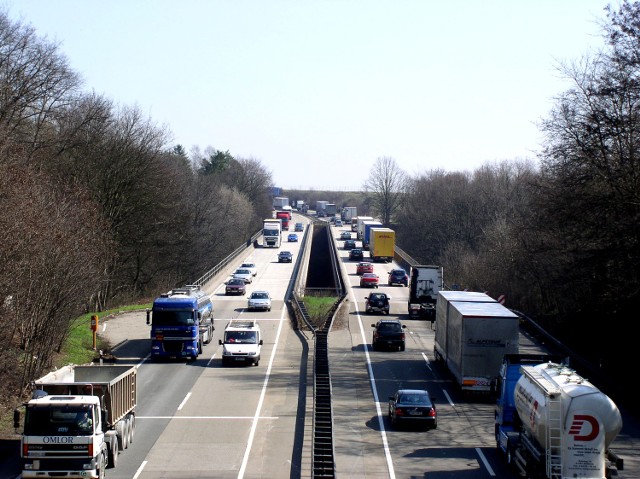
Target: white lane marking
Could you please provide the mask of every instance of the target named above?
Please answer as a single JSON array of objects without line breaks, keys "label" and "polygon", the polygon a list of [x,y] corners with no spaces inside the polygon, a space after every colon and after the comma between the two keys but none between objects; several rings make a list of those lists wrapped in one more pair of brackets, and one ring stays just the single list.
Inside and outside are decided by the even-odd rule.
[{"label": "white lane marking", "polygon": [[475,448],[476,451],[480,457],[484,465],[491,476],[495,477],[495,473],[494,472],[483,453],[482,452],[479,448]]},{"label": "white lane marking", "polygon": [[[145,419],[192,419],[196,420],[203,419],[209,419],[222,420],[226,419],[243,420],[252,420],[256,419],[256,416],[142,416],[136,415],[136,420],[140,419],[144,420]],[[272,420],[279,419],[279,417],[269,416],[260,416],[259,419],[267,419]]]},{"label": "white lane marking", "polygon": [[376,405],[376,411],[378,419],[385,457],[389,474],[389,479],[395,479],[395,473],[392,460],[383,419],[382,411],[377,393],[376,383],[371,364],[368,345],[362,322],[362,318],[358,309],[357,301],[353,292],[353,288],[350,288],[350,294],[354,303],[360,329],[361,335],[363,339],[364,348],[371,387],[374,397],[374,401]]},{"label": "white lane marking", "polygon": [[132,479],[137,479],[142,472],[148,461],[144,460],[136,472]]},{"label": "white lane marking", "polygon": [[281,315],[276,337],[266,373],[258,404],[252,424],[249,437],[247,442],[247,446],[244,454],[242,464],[238,473],[238,479],[242,479],[245,473],[258,422],[260,418],[260,413],[265,397],[268,384],[280,337],[284,322],[285,311],[284,307],[281,311]]},{"label": "white lane marking", "polygon": [[184,405],[185,405],[192,394],[192,392],[189,392],[185,397],[178,407],[177,409],[180,410],[182,409]]},{"label": "white lane marking", "polygon": [[432,373],[432,369],[430,363],[430,362],[425,352],[420,353],[422,354],[423,358],[425,361],[427,367]]}]

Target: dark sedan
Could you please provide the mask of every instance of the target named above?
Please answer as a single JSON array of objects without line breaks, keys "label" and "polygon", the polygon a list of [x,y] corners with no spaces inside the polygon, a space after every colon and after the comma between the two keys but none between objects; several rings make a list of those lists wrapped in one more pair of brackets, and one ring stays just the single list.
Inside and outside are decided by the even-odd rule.
[{"label": "dark sedan", "polygon": [[372,349],[377,350],[383,348],[404,351],[405,349],[405,335],[404,330],[407,326],[395,319],[385,319],[371,325],[374,329],[372,340]]},{"label": "dark sedan", "polygon": [[355,247],[356,249],[356,242],[353,240],[345,240],[343,246],[344,249],[347,250],[353,250]]},{"label": "dark sedan", "polygon": [[413,424],[428,430],[437,429],[437,411],[433,399],[426,390],[410,389],[400,389],[394,395],[389,398],[388,416],[392,425],[396,426],[400,424]]},{"label": "dark sedan", "polygon": [[349,256],[349,260],[354,261],[363,261],[364,257],[363,250],[360,248],[355,248],[350,251]]},{"label": "dark sedan", "polygon": [[292,261],[292,253],[289,251],[280,251],[278,255],[278,262],[283,263],[287,262],[291,263]]},{"label": "dark sedan", "polygon": [[246,295],[246,284],[244,280],[237,278],[233,278],[228,280],[225,286],[225,295]]}]

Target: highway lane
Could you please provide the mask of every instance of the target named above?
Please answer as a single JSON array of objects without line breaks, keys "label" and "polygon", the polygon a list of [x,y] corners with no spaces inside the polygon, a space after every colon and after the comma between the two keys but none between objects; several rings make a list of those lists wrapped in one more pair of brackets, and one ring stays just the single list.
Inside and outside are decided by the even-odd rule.
[{"label": "highway lane", "polygon": [[[341,241],[336,239],[344,273],[350,282],[348,323],[344,330],[332,332],[329,337],[333,395],[335,464],[340,476],[364,478],[408,478],[425,477],[439,479],[455,477],[474,478],[517,478],[516,474],[507,468],[495,445],[494,432],[494,407],[492,399],[462,396],[450,375],[441,364],[433,362],[434,333],[429,322],[409,319],[407,314],[408,288],[386,286],[386,273],[397,265],[376,263],[374,269],[381,279],[380,291],[387,292],[392,298],[391,317],[399,317],[407,327],[406,351],[402,352],[370,350],[373,323],[382,316],[364,313],[364,297],[372,290],[359,288],[359,277],[355,274],[356,262],[348,261],[348,252],[340,249]],[[399,387],[413,387],[428,389],[436,398],[439,417],[438,429],[426,432],[417,430],[398,430],[390,426],[387,416],[388,397]],[[637,420],[626,417],[623,432],[616,440],[613,447],[625,458],[625,469],[618,477],[639,478]],[[530,337],[521,333],[520,346],[522,352],[540,352],[542,347]],[[334,238],[339,238],[342,228],[335,228]]]},{"label": "highway lane", "polygon": [[[117,467],[106,472],[108,478],[279,477],[301,477],[300,469],[305,416],[306,372],[307,343],[305,338],[291,328],[284,300],[286,292],[291,287],[294,263],[277,263],[277,249],[257,248],[247,250],[248,254],[234,262],[224,276],[215,279],[203,288],[213,296],[216,329],[212,343],[204,347],[204,353],[194,362],[175,361],[151,362],[143,360],[149,348],[149,330],[140,312],[129,324],[125,342],[113,351],[119,362],[139,361],[137,422],[135,442],[120,455]],[[222,367],[218,342],[228,321],[237,318],[258,320],[264,340],[259,366]],[[267,289],[274,298],[271,312],[246,312],[247,297],[228,297],[224,295],[224,281],[243,260],[252,260],[257,264],[258,272],[253,283],[247,285],[247,296],[253,289]],[[113,334],[111,341],[117,342],[118,318],[107,321],[103,335]],[[285,242],[281,249],[291,249],[296,261],[300,244]]]},{"label": "highway lane", "polygon": [[[205,356],[194,363],[142,364],[139,373],[141,390],[136,442],[120,456],[119,468],[108,471],[107,477],[236,477],[309,477],[310,470],[299,470],[302,444],[300,428],[304,413],[303,382],[306,340],[292,331],[282,313],[284,292],[292,279],[279,275],[292,265],[275,263],[275,250],[257,249],[247,251],[259,267],[258,278],[251,288],[269,289],[276,298],[271,313],[245,312],[246,298],[223,297],[220,280],[211,286],[217,318],[213,345],[205,346]],[[329,337],[333,398],[335,460],[338,477],[373,478],[427,477],[434,479],[457,477],[473,478],[514,477],[497,453],[493,435],[493,404],[487,401],[474,401],[460,396],[446,371],[433,361],[433,331],[430,323],[407,319],[408,288],[386,286],[386,272],[396,265],[376,263],[375,268],[384,283],[379,289],[392,295],[391,317],[398,316],[408,325],[406,352],[369,351],[373,323],[381,316],[363,314],[364,298],[371,290],[359,288],[354,262],[347,261],[347,251],[339,250],[345,272],[351,286],[346,323],[332,330]],[[258,316],[266,340],[260,367],[221,368],[217,341],[229,318]],[[391,429],[386,418],[388,396],[401,385],[428,388],[437,398],[439,425],[437,430],[425,432]],[[621,477],[638,477],[638,430],[633,422],[625,422],[625,429],[615,444],[628,465]],[[175,389],[172,377],[181,375],[181,386]],[[534,346],[528,337],[521,337],[522,345]],[[297,245],[284,242],[283,248],[294,250]],[[333,228],[335,238],[346,228]],[[131,338],[120,350],[129,344],[137,342]]]}]

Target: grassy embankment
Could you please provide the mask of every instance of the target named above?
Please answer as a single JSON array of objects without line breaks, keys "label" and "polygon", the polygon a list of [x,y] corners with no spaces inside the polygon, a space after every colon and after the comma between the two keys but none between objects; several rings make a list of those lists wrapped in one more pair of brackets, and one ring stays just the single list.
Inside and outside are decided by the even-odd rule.
[{"label": "grassy embankment", "polygon": [[[108,346],[98,337],[96,337],[96,347],[94,350],[94,337],[91,328],[91,317],[97,314],[99,325],[103,318],[127,311],[143,309],[152,305],[137,305],[126,306],[97,313],[87,313],[73,320],[70,326],[69,334],[59,354],[56,354],[53,363],[53,368],[56,369],[69,364],[86,364],[92,362],[97,356],[97,351],[108,349]],[[4,406],[0,412],[0,435],[10,434],[13,433],[13,409],[22,403],[25,398],[14,398],[14,401],[8,401]]]}]

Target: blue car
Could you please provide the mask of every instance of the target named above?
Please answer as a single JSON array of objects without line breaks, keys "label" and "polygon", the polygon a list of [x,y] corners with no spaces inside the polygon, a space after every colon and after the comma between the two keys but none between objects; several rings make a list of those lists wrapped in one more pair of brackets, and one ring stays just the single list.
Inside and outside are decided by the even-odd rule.
[{"label": "blue car", "polygon": [[298,235],[294,233],[292,233],[288,235],[288,242],[297,242],[298,240]]}]

